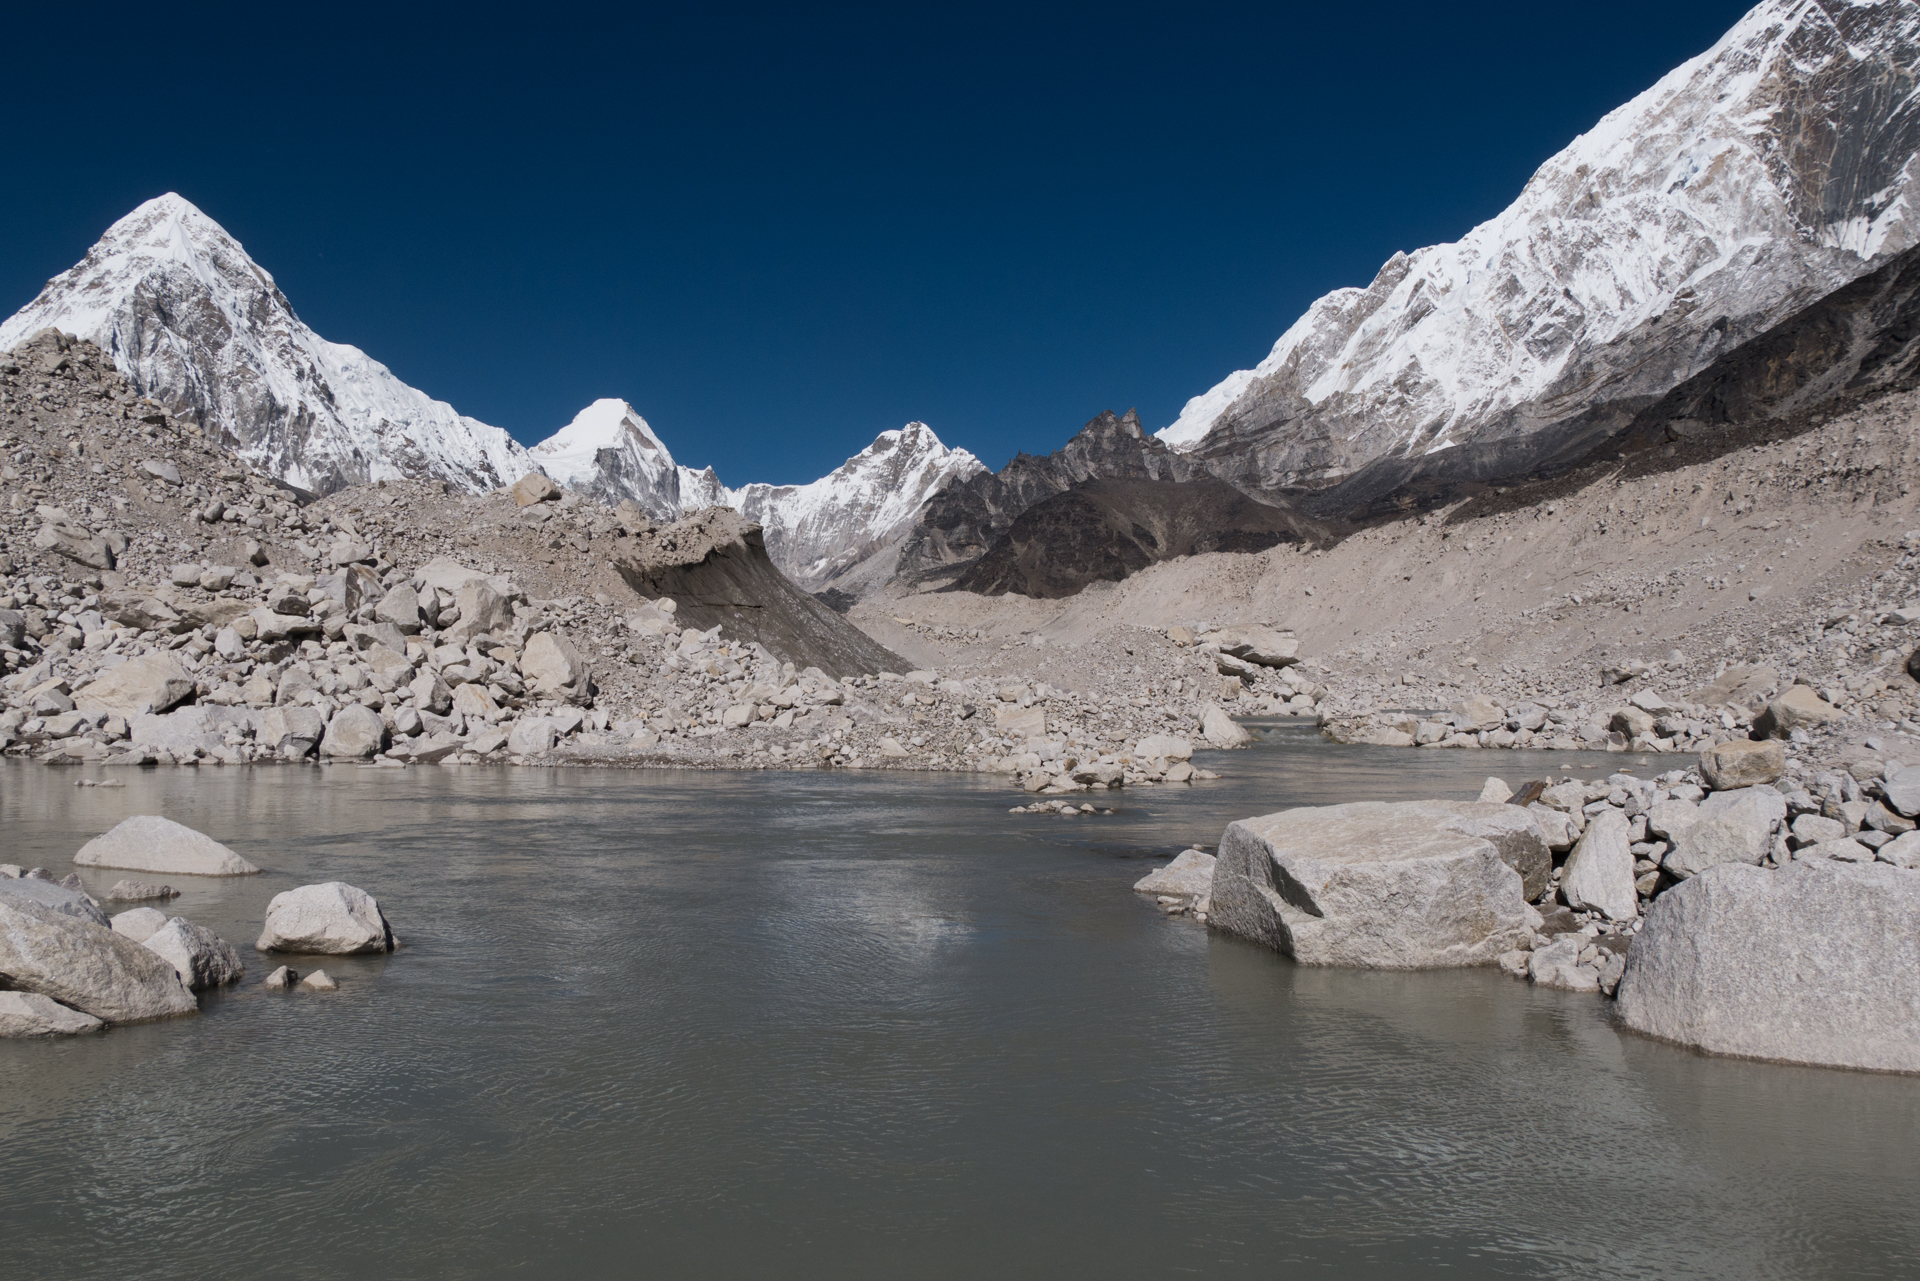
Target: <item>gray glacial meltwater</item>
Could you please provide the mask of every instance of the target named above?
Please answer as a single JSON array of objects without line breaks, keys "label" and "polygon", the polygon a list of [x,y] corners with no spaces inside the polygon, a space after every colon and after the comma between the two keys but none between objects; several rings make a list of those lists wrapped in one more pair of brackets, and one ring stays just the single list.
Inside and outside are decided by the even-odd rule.
[{"label": "gray glacial meltwater", "polygon": [[[1309,968],[1163,913],[1130,885],[1188,844],[1213,845],[1228,820],[1297,804],[1477,796],[1492,755],[1512,783],[1553,770],[1601,774],[1633,760],[1337,747],[1299,726],[1239,754],[1201,754],[1220,782],[1113,793],[1120,814],[1077,818],[1006,813],[1022,797],[997,780],[922,775],[334,767],[125,771],[126,789],[75,789],[75,771],[0,764],[0,822],[11,861],[65,875],[83,841],[130,814],[162,814],[212,835],[263,871],[255,877],[178,877],[167,909],[248,948],[274,894],[339,879],[375,895],[403,944],[399,952],[291,959],[302,976],[323,963],[334,992],[266,991],[276,959],[248,957],[243,981],[202,994],[202,1015],[61,1041],[0,1041],[0,1275],[90,1277],[108,1257],[147,1277],[592,1275],[867,1277],[1270,1275],[1301,1266],[1314,1275],[1861,1277],[1920,1273],[1920,1081],[1706,1058],[1616,1029],[1603,998],[1532,987],[1489,969],[1395,974]],[[123,873],[81,869],[97,897]]]}]

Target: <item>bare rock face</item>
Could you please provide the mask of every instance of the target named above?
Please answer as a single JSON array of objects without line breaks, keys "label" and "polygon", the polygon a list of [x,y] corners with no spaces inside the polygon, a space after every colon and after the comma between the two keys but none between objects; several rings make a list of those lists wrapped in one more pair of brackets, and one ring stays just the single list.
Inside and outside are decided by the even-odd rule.
[{"label": "bare rock face", "polygon": [[111,1023],[133,1023],[197,1012],[197,1004],[170,963],[105,926],[84,921],[17,898],[0,896],[0,974],[10,987],[47,996],[60,1003]]},{"label": "bare rock face", "polygon": [[1815,860],[1772,872],[1742,865],[1718,866],[1656,897],[1630,950],[1618,994],[1618,1015],[1633,1030],[1715,1054],[1881,1071],[1920,1072],[1920,904],[1920,873],[1880,864],[1854,864]]},{"label": "bare rock face", "polygon": [[170,654],[160,653],[131,659],[110,669],[75,693],[75,704],[81,711],[101,711],[128,717],[163,713],[192,696],[195,688],[193,680]]},{"label": "bare rock face", "polygon": [[106,833],[88,842],[74,857],[75,866],[110,868],[173,875],[233,876],[256,874],[260,869],[219,842],[195,830],[157,815],[131,816]]},{"label": "bare rock face", "polygon": [[1757,866],[1772,848],[1774,828],[1786,818],[1786,800],[1770,787],[1757,787],[1713,794],[1704,804],[1690,810],[1680,806],[1656,806],[1661,812],[1659,821],[1672,844],[1661,865],[1672,875],[1683,880],[1726,862]]},{"label": "bare rock face", "polygon": [[[1043,458],[1021,453],[998,473],[979,473],[951,481],[931,497],[901,542],[896,576],[909,583],[955,577],[986,555],[1030,508],[1087,482],[1096,480],[1185,481],[1204,474],[1204,469],[1148,436],[1133,410],[1121,417],[1108,410],[1087,423],[1063,448]],[[1126,559],[1127,551],[1118,543],[1106,543],[1102,557]]]},{"label": "bare rock face", "polygon": [[197,992],[238,981],[244,973],[244,965],[234,947],[212,932],[181,917],[174,917],[143,940],[143,945],[173,966],[190,991]]},{"label": "bare rock face", "polygon": [[338,881],[304,886],[274,896],[267,910],[264,929],[255,946],[257,950],[317,954],[346,954],[390,952],[398,943],[376,900],[358,888]]},{"label": "bare rock face", "polygon": [[1521,865],[1543,881],[1551,858],[1536,822],[1520,807],[1463,802],[1428,801],[1396,804],[1372,802],[1293,810],[1237,822],[1227,828],[1212,879],[1212,925],[1284,952],[1304,964],[1403,969],[1493,964],[1500,955],[1531,940]]},{"label": "bare rock face", "polygon": [[955,581],[956,588],[991,596],[1012,593],[1042,599],[1069,597],[1094,582],[1117,582],[1151,565],[1184,556],[1215,552],[1259,552],[1284,542],[1311,541],[1322,530],[1285,507],[1256,500],[1209,476],[1182,481],[1103,478],[1079,483],[1020,512],[989,550]]},{"label": "bare rock face", "polygon": [[77,1034],[100,1030],[104,1025],[100,1019],[64,1006],[41,994],[17,991],[0,991],[0,1038],[19,1038]]},{"label": "bare rock face", "polygon": [[815,666],[832,677],[888,671],[906,672],[912,665],[883,647],[787,579],[768,559],[759,527],[727,508],[710,508],[694,516],[618,540],[613,557],[614,568],[633,589],[648,599],[667,597],[677,602],[676,619],[681,627],[704,631],[720,625],[729,637],[758,642],[779,657],[800,667]]}]

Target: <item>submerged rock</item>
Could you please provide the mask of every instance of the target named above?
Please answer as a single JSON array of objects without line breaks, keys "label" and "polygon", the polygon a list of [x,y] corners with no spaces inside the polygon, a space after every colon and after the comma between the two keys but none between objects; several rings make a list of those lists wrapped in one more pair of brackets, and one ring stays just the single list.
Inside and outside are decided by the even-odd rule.
[{"label": "submerged rock", "polygon": [[356,887],[338,881],[304,886],[276,895],[269,904],[264,929],[255,946],[257,950],[317,954],[348,954],[392,951],[398,944],[375,899]]},{"label": "submerged rock", "polygon": [[1424,801],[1395,804],[1368,802],[1320,808],[1302,808],[1233,823],[1223,837],[1212,883],[1211,923],[1230,932],[1276,948],[1307,964],[1408,968],[1493,964],[1501,954],[1531,941],[1522,867],[1544,884],[1550,858],[1543,834],[1531,816],[1520,807],[1466,802]]},{"label": "submerged rock", "polygon": [[1920,1073],[1920,874],[1884,864],[1851,864],[1821,859],[1771,872],[1735,863],[1714,867],[1657,897],[1630,952],[1618,995],[1620,1018],[1634,1030],[1712,1053],[1817,1065]]},{"label": "submerged rock", "polygon": [[193,829],[160,816],[140,815],[127,818],[108,832],[87,843],[74,857],[75,866],[109,868],[178,875],[233,876],[256,874],[261,870],[217,841]]}]

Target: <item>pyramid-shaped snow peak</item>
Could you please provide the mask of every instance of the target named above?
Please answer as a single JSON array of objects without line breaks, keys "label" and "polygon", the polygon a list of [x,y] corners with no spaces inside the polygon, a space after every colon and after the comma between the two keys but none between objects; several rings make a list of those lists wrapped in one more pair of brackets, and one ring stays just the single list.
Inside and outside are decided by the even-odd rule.
[{"label": "pyramid-shaped snow peak", "polygon": [[231,442],[239,456],[294,484],[320,491],[387,478],[441,478],[472,492],[497,487],[532,469],[524,450],[503,431],[459,414],[451,406],[407,385],[356,347],[327,342],[302,323],[269,274],[224,229],[184,198],[171,193],[146,202],[111,226],[80,263],[48,282],[38,297],[0,325],[0,351],[49,326],[97,343],[141,393]]}]

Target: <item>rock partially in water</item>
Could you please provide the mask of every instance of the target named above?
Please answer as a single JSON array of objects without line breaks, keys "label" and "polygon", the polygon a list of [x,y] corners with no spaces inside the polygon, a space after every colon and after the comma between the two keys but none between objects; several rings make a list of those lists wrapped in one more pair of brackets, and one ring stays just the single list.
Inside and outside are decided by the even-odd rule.
[{"label": "rock partially in water", "polygon": [[1773,872],[1738,864],[1716,866],[1657,897],[1630,952],[1619,992],[1619,1013],[1628,1028],[1712,1053],[1807,1064],[1920,1073],[1920,890],[1920,874],[1887,865],[1814,860]]},{"label": "rock partially in water", "polygon": [[1502,954],[1531,941],[1522,866],[1544,883],[1550,856],[1537,823],[1520,807],[1469,802],[1422,801],[1396,804],[1367,802],[1320,808],[1302,808],[1233,823],[1223,838],[1212,884],[1211,922],[1224,930],[1275,948],[1306,964],[1415,968],[1491,964]]},{"label": "rock partially in water", "polygon": [[315,992],[331,992],[337,990],[338,984],[323,969],[314,971],[301,979],[298,986],[302,989]]},{"label": "rock partially in water", "polygon": [[244,966],[236,950],[216,934],[181,917],[174,917],[143,941],[144,946],[170,963],[191,991],[197,992],[238,981],[244,972]]},{"label": "rock partially in water", "polygon": [[263,981],[263,986],[270,990],[284,991],[292,989],[299,980],[299,973],[284,965],[272,971]]},{"label": "rock partially in water", "polygon": [[101,926],[108,926],[109,919],[102,909],[82,891],[45,879],[30,876],[19,878],[0,878],[0,901],[8,898],[29,901],[56,912]]},{"label": "rock partially in water", "polygon": [[21,1038],[77,1034],[100,1030],[104,1025],[101,1020],[83,1012],[74,1010],[38,993],[19,991],[0,991],[0,1038]]},{"label": "rock partially in water", "polygon": [[133,1023],[197,1012],[197,1005],[170,963],[103,925],[63,915],[40,904],[12,897],[0,897],[0,973],[12,988],[38,993],[111,1023]]},{"label": "rock partially in water", "polygon": [[134,902],[171,899],[179,896],[180,892],[169,885],[124,878],[115,883],[108,891],[106,897],[109,902]]},{"label": "rock partially in water", "polygon": [[261,870],[217,841],[193,829],[160,816],[140,815],[128,818],[103,835],[87,843],[74,857],[75,866],[111,868],[176,875],[233,876],[256,874]]},{"label": "rock partially in water", "polygon": [[268,906],[263,932],[256,944],[256,950],[314,954],[345,954],[390,952],[398,943],[375,898],[342,881],[303,886],[275,896]]},{"label": "rock partially in water", "polygon": [[1134,891],[1145,894],[1183,897],[1191,901],[1205,898],[1211,891],[1216,858],[1201,851],[1190,849],[1181,853],[1169,864],[1153,871],[1134,885]]},{"label": "rock partially in water", "polygon": [[116,914],[111,918],[110,925],[114,932],[137,943],[144,943],[157,932],[166,926],[168,918],[164,913],[152,908],[137,908]]}]

